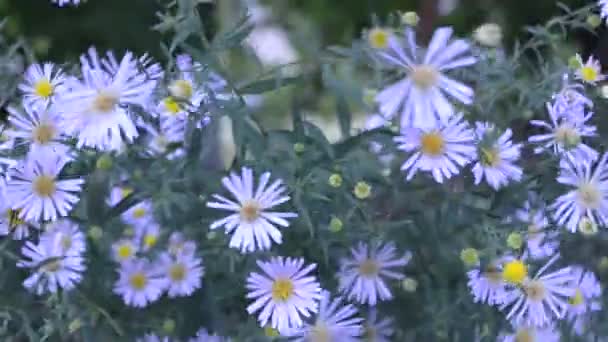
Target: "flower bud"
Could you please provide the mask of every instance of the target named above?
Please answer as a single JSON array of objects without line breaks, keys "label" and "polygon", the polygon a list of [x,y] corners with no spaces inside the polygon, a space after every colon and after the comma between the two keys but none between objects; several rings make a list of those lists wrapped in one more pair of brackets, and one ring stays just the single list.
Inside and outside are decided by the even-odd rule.
[{"label": "flower bud", "polygon": [[336,217],[332,217],[329,224],[329,230],[334,233],[336,233],[340,232],[343,228],[343,223],[340,219]]},{"label": "flower bud", "polygon": [[404,25],[413,26],[411,27],[417,26],[420,20],[420,18],[416,12],[412,11],[408,11],[408,12],[403,13],[401,17],[401,21]]},{"label": "flower bud", "polygon": [[479,255],[478,251],[474,248],[464,248],[460,253],[460,258],[462,261],[466,266],[473,266],[478,265],[479,261]]},{"label": "flower bud", "polygon": [[372,188],[369,184],[363,181],[361,181],[356,184],[354,189],[353,191],[356,197],[361,200],[368,199],[366,198],[370,197]]},{"label": "flower bud", "polygon": [[331,187],[338,188],[342,185],[343,181],[343,180],[340,174],[333,173],[330,177],[329,176],[328,182]]},{"label": "flower bud", "polygon": [[294,152],[298,154],[300,154],[304,152],[305,150],[305,145],[302,143],[295,143],[293,147]]},{"label": "flower bud", "polygon": [[476,41],[485,46],[491,47],[495,47],[500,46],[503,38],[502,29],[498,24],[492,23],[485,23],[477,28],[473,33],[473,37]]},{"label": "flower bud", "polygon": [[104,154],[98,158],[96,162],[96,168],[100,170],[107,171],[111,169],[113,164],[113,161],[111,156],[107,154]]},{"label": "flower bud", "polygon": [[511,248],[515,250],[517,250],[521,248],[523,244],[523,238],[521,234],[517,232],[513,232],[508,235],[507,240],[507,245]]},{"label": "flower bud", "polygon": [[402,282],[402,288],[407,292],[415,292],[417,289],[418,283],[414,278],[406,277]]}]

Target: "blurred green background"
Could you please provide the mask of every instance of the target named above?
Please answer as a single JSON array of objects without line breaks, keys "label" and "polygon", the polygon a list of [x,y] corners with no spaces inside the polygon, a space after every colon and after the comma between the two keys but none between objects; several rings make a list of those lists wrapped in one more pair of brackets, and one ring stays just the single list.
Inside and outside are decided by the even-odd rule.
[{"label": "blurred green background", "polygon": [[[120,51],[129,49],[139,53],[149,52],[156,56],[161,56],[159,45],[161,34],[149,29],[157,22],[156,13],[165,5],[167,0],[89,0],[83,5],[73,8],[58,8],[46,0],[0,0],[0,18],[7,18],[7,33],[15,37],[22,36],[34,47],[38,58],[59,61],[75,58],[92,44],[102,49],[110,48]],[[507,43],[512,42],[523,26],[541,23],[559,12],[556,0],[258,0],[263,4],[271,7],[276,18],[283,18],[283,24],[298,31],[296,16],[318,29],[325,44],[347,43],[354,38],[360,36],[362,30],[372,24],[374,14],[380,22],[392,11],[417,11],[423,19],[422,29],[429,31],[431,27],[441,24],[452,24],[459,33],[467,33],[480,24],[489,21],[497,22],[503,26]],[[201,1],[200,11],[209,27],[221,27],[222,21],[230,21],[229,16],[238,16],[234,11],[235,5],[243,0],[217,0],[213,1]],[[565,0],[561,2],[573,8],[593,2],[582,0]],[[454,7],[446,16],[441,15],[441,8],[448,9]]]}]

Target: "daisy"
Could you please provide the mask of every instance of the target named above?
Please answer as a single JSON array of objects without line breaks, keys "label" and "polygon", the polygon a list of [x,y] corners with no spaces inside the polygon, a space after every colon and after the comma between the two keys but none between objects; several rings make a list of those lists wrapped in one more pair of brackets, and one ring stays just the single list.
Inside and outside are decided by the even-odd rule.
[{"label": "daisy", "polygon": [[357,316],[357,310],[352,304],[342,305],[342,297],[338,297],[332,301],[329,291],[321,291],[322,296],[318,313],[315,322],[311,324],[307,323],[302,327],[288,333],[287,336],[294,337],[293,341],[305,342],[310,341],[330,341],[355,342],[360,340],[359,337],[363,334],[363,329],[361,323],[363,320]]},{"label": "daisy", "polygon": [[18,166],[10,170],[10,178],[7,182],[6,189],[7,200],[12,204],[12,209],[20,210],[19,218],[29,221],[44,220],[55,220],[60,216],[67,216],[73,205],[79,201],[78,194],[84,181],[80,179],[58,179],[59,175],[68,160],[63,156],[52,153],[42,153],[35,155],[30,155]]},{"label": "daisy", "polygon": [[132,194],[134,190],[130,187],[126,186],[114,186],[110,192],[110,195],[107,201],[107,204],[112,207],[115,206],[123,200],[128,196]]},{"label": "daisy", "polygon": [[145,200],[134,205],[127,210],[121,215],[122,221],[129,225],[136,227],[142,227],[147,225],[152,222],[154,222],[153,209],[151,201]]},{"label": "daisy", "polygon": [[531,325],[537,327],[544,327],[555,319],[560,319],[564,317],[568,309],[568,299],[575,295],[576,289],[571,284],[575,280],[571,268],[567,267],[544,275],[547,269],[557,260],[558,255],[556,255],[539,270],[533,278],[529,278],[527,274],[527,266],[522,261],[516,260],[506,262],[503,268],[503,278],[512,285],[508,292],[500,310],[509,310],[506,319],[511,320],[518,324]]},{"label": "daisy", "polygon": [[373,27],[367,31],[365,35],[369,46],[375,49],[386,49],[389,45],[389,38],[391,37],[392,33],[390,29],[379,27]]},{"label": "daisy", "polygon": [[118,150],[126,140],[130,144],[138,135],[137,130],[129,115],[128,106],[136,106],[145,107],[156,85],[156,81],[148,78],[145,74],[140,72],[136,60],[131,53],[127,52],[121,61],[115,74],[108,73],[93,57],[89,62],[85,56],[81,57],[82,71],[84,79],[75,81],[71,85],[72,91],[63,97],[62,103],[65,108],[64,114],[68,130],[78,138],[77,147],[91,147],[103,150]]},{"label": "daisy", "polygon": [[233,173],[222,179],[222,183],[234,197],[236,201],[229,199],[217,194],[213,194],[213,198],[218,202],[208,202],[207,207],[225,210],[234,212],[225,218],[213,222],[209,228],[216,229],[223,226],[228,234],[232,233],[230,247],[239,248],[242,253],[270,249],[272,242],[282,244],[282,234],[275,226],[288,227],[290,223],[285,219],[297,217],[297,213],[268,211],[276,206],[289,201],[290,197],[284,194],[286,189],[281,180],[277,180],[268,186],[271,174],[267,171],[261,175],[257,188],[254,189],[254,183],[252,170],[244,167],[240,176]]},{"label": "daisy", "polygon": [[176,257],[166,253],[161,256],[160,267],[162,270],[167,283],[168,295],[171,298],[182,296],[189,296],[197,289],[201,287],[201,282],[204,272],[204,268],[201,266],[202,260],[193,255],[185,254],[178,254]]},{"label": "daisy", "polygon": [[84,233],[80,230],[78,225],[66,219],[62,219],[46,225],[44,233],[41,235],[40,240],[43,244],[47,239],[49,244],[54,239],[58,239],[60,246],[61,252],[65,254],[78,255],[84,254],[86,250],[86,239]]},{"label": "daisy", "polygon": [[146,259],[134,259],[120,264],[119,274],[119,278],[115,284],[114,289],[114,293],[121,296],[126,305],[136,307],[144,307],[153,302],[159,299],[163,291],[165,282],[159,271],[152,266]]},{"label": "daisy", "polygon": [[216,334],[211,335],[206,329],[202,328],[197,332],[197,335],[193,338],[189,339],[188,342],[228,342],[231,340],[230,339],[216,335]]},{"label": "daisy", "polygon": [[576,289],[575,294],[569,300],[569,304],[567,316],[574,324],[574,331],[581,335],[586,329],[585,328],[590,313],[601,310],[602,306],[601,302],[602,290],[601,284],[593,272],[589,271],[585,271],[582,267],[573,267],[572,272],[574,276]]},{"label": "daisy", "polygon": [[32,269],[33,274],[26,279],[23,284],[25,287],[39,295],[47,292],[52,293],[56,293],[58,289],[69,290],[73,289],[82,279],[82,274],[85,270],[84,259],[80,254],[70,250],[66,250],[62,245],[61,234],[54,234],[53,238],[41,240],[37,245],[28,240],[22,248],[22,252],[24,259],[17,263],[18,267],[28,268]]},{"label": "daisy", "polygon": [[513,328],[512,332],[500,334],[497,341],[502,342],[558,342],[561,340],[559,331],[554,326],[550,325],[543,327],[538,327],[527,325],[520,325],[513,323]]},{"label": "daisy", "polygon": [[561,115],[569,116],[575,120],[583,118],[586,110],[593,107],[593,102],[584,95],[584,86],[579,83],[569,83],[567,73],[564,77],[562,89],[556,94],[553,97],[555,109]]},{"label": "daisy", "polygon": [[54,106],[48,107],[39,107],[39,109],[25,105],[21,111],[13,107],[8,107],[9,116],[8,120],[10,121],[14,128],[6,132],[9,137],[18,139],[28,144],[31,151],[35,153],[48,153],[67,154],[68,147],[60,142],[64,138],[61,117],[59,113],[54,108]]},{"label": "daisy", "polygon": [[405,78],[389,86],[380,92],[376,97],[381,114],[390,119],[401,112],[401,127],[434,127],[438,119],[444,121],[454,115],[454,108],[445,95],[446,94],[460,102],[467,105],[472,103],[474,93],[471,88],[447,76],[445,72],[455,69],[476,64],[477,58],[468,55],[470,45],[463,40],[456,40],[449,43],[454,29],[447,27],[436,29],[425,55],[421,56],[415,42],[415,32],[407,27],[405,33],[406,47],[404,48],[400,39],[396,37],[388,37],[388,50],[379,52],[379,56],[390,65],[403,69],[406,74]]},{"label": "daisy", "polygon": [[500,269],[493,265],[491,265],[484,270],[474,269],[467,272],[468,280],[468,286],[474,298],[474,303],[485,303],[492,305],[502,304],[506,295],[506,283],[503,281]]},{"label": "daisy", "polygon": [[126,262],[134,259],[139,251],[138,244],[132,239],[122,239],[112,244],[112,252],[114,260],[120,263]]},{"label": "daisy", "polygon": [[64,94],[67,89],[64,83],[65,77],[62,70],[51,63],[46,63],[42,65],[38,64],[30,65],[25,72],[24,81],[19,85],[19,89],[24,93],[23,100],[24,106],[33,108],[44,111],[49,105],[57,100],[57,98]]},{"label": "daisy", "polygon": [[181,147],[173,148],[169,145],[176,142],[183,142],[183,131],[179,129],[181,136],[176,135],[172,130],[167,133],[162,129],[158,129],[149,124],[141,124],[142,128],[146,131],[146,143],[145,143],[147,155],[155,157],[164,156],[170,160],[181,157],[185,154],[185,150]]},{"label": "daisy", "polygon": [[491,187],[496,190],[508,184],[509,180],[520,181],[522,174],[522,169],[514,164],[519,158],[520,154],[521,144],[515,144],[511,143],[512,133],[508,128],[504,133],[500,134],[492,124],[478,122],[476,125],[476,133],[478,140],[478,162],[474,165],[472,170],[475,177],[475,185],[479,184],[484,178]]},{"label": "daisy", "polygon": [[79,5],[81,1],[82,2],[87,1],[85,0],[51,0],[51,3],[54,3],[61,7],[65,5]]},{"label": "daisy", "polygon": [[160,237],[161,232],[160,227],[155,221],[150,221],[144,225],[136,226],[135,229],[134,240],[139,243],[142,251],[147,251],[156,246]]},{"label": "daisy", "polygon": [[549,227],[549,221],[547,215],[545,203],[534,193],[529,193],[529,199],[525,202],[523,207],[515,211],[515,217],[517,221],[527,225],[526,244],[526,250],[530,258],[535,259],[539,259],[551,256],[556,252],[559,247],[558,232]]},{"label": "daisy", "polygon": [[603,81],[607,77],[601,73],[602,69],[598,59],[597,61],[594,57],[590,55],[585,63],[582,58],[579,54],[576,54],[576,60],[579,66],[575,73],[576,78],[588,84],[594,85],[598,82]]},{"label": "daisy", "polygon": [[[88,59],[97,66],[93,67],[98,69],[100,64],[103,69],[112,75],[116,75],[120,68],[120,64],[114,53],[111,51],[106,52],[105,58],[100,58],[96,49],[92,47],[88,50]],[[158,80],[162,78],[165,73],[159,63],[154,62],[151,56],[146,53],[137,59],[136,63],[138,70],[142,72],[148,80]],[[88,62],[85,56],[84,63]]]},{"label": "daisy", "polygon": [[547,109],[551,121],[531,120],[530,124],[550,132],[532,136],[527,140],[532,143],[537,143],[540,145],[534,149],[534,153],[542,153],[550,148],[555,155],[564,156],[576,162],[587,161],[592,161],[598,158],[598,153],[592,148],[583,142],[583,138],[596,136],[596,127],[587,125],[586,122],[591,119],[593,113],[577,115],[570,115],[567,113],[561,113],[557,104],[553,104],[547,103]]},{"label": "daisy", "polygon": [[297,259],[278,257],[273,257],[268,261],[256,261],[263,273],[251,272],[247,279],[248,299],[254,300],[247,308],[249,315],[259,311],[258,322],[262,327],[270,323],[271,327],[280,331],[302,327],[304,323],[302,319],[318,311],[318,303],[321,298],[321,289],[315,277],[309,274],[316,268],[315,263],[305,266],[302,258]]},{"label": "daisy", "polygon": [[608,222],[608,185],[606,165],[608,154],[604,154],[595,167],[590,162],[581,162],[575,163],[568,160],[562,160],[560,163],[560,171],[557,180],[560,183],[571,187],[567,193],[557,198],[550,208],[554,210],[553,216],[558,224],[564,226],[571,232],[576,232],[579,224],[585,217],[593,223],[605,226]]},{"label": "daisy", "polygon": [[405,276],[395,268],[406,266],[412,256],[409,252],[401,256],[396,256],[397,252],[394,244],[390,243],[385,244],[377,243],[370,245],[360,242],[356,247],[351,249],[352,257],[341,261],[340,271],[338,275],[339,279],[339,291],[347,295],[349,300],[353,299],[362,304],[368,304],[374,307],[379,300],[383,301],[392,299],[392,294],[385,281],[389,279],[402,280]]},{"label": "daisy", "polygon": [[409,182],[419,170],[432,173],[434,179],[439,183],[459,173],[458,167],[463,167],[476,157],[476,148],[474,144],[474,134],[467,123],[463,121],[461,115],[455,115],[445,123],[439,123],[433,128],[407,128],[402,131],[402,136],[394,138],[398,144],[398,148],[404,151],[413,153],[402,166],[401,170],[408,171],[406,178]]},{"label": "daisy", "polygon": [[169,238],[168,249],[169,254],[175,257],[181,255],[190,256],[194,254],[196,250],[196,244],[192,241],[186,240],[182,234],[178,232],[173,232]]},{"label": "daisy", "polygon": [[371,342],[388,342],[392,341],[391,337],[394,333],[394,327],[393,329],[394,321],[392,318],[388,317],[381,319],[378,318],[377,312],[375,309],[371,309],[365,321],[364,326],[363,340]]}]

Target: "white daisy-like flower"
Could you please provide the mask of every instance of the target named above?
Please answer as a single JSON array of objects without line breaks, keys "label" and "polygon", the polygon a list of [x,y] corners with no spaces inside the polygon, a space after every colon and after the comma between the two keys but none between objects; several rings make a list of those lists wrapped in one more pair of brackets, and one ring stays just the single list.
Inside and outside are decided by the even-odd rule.
[{"label": "white daisy-like flower", "polygon": [[65,77],[62,70],[51,63],[46,63],[42,65],[36,64],[30,65],[25,72],[24,81],[19,85],[19,89],[24,93],[23,100],[25,107],[31,107],[39,110],[43,110],[65,93],[67,89],[64,83]]},{"label": "white daisy-like flower", "polygon": [[403,79],[387,87],[376,96],[380,112],[389,119],[401,113],[401,127],[434,127],[437,120],[447,121],[454,113],[454,109],[450,101],[446,98],[446,94],[460,102],[467,105],[472,103],[474,94],[473,89],[449,77],[445,73],[451,70],[475,64],[477,59],[468,54],[470,46],[466,41],[460,39],[449,42],[453,32],[453,28],[447,27],[436,29],[425,55],[421,56],[416,45],[414,31],[408,28],[405,32],[405,38],[406,48],[403,47],[401,39],[395,36],[388,37],[388,49],[378,53],[381,58],[392,66],[402,68],[407,76]]},{"label": "white daisy-like flower", "polygon": [[204,269],[202,266],[202,260],[191,254],[179,254],[175,256],[166,253],[161,256],[160,265],[167,283],[168,296],[171,298],[183,296],[189,296],[196,290],[201,287],[202,278],[204,274]]},{"label": "white daisy-like flower", "polygon": [[575,73],[575,77],[580,80],[588,84],[594,85],[598,82],[605,80],[606,76],[601,73],[602,69],[599,60],[595,59],[593,56],[589,56],[585,63],[582,58],[579,54],[576,54],[576,60],[579,66]]},{"label": "white daisy-like flower", "polygon": [[78,5],[82,2],[88,1],[86,0],[51,0],[51,3],[57,4],[60,7],[67,5]]},{"label": "white daisy-like flower", "polygon": [[160,226],[156,222],[152,221],[148,221],[148,223],[140,225],[135,227],[134,232],[134,240],[139,243],[142,251],[147,251],[156,246],[159,240],[161,233]]},{"label": "white daisy-like flower", "polygon": [[500,309],[509,311],[505,319],[512,320],[519,325],[529,325],[542,328],[556,319],[561,319],[566,315],[568,308],[568,299],[575,295],[576,289],[572,284],[575,280],[570,267],[562,268],[554,272],[545,274],[546,270],[556,261],[559,255],[554,255],[536,274],[533,278],[528,278],[528,266],[519,260],[507,261],[503,267],[503,279],[509,282],[511,286]]},{"label": "white daisy-like flower", "polygon": [[362,304],[376,305],[378,301],[384,301],[392,299],[392,294],[385,280],[399,280],[405,278],[404,274],[395,269],[407,265],[411,257],[411,253],[406,253],[402,256],[398,256],[396,248],[393,243],[375,243],[371,245],[361,242],[351,250],[352,257],[348,258],[342,259],[339,274],[338,272],[339,284],[339,290],[348,296],[348,298]]},{"label": "white daisy-like flower", "polygon": [[558,232],[550,227],[545,204],[536,194],[531,192],[529,195],[529,199],[525,202],[523,207],[515,211],[515,219],[527,226],[526,243],[526,251],[531,259],[538,259],[553,256],[559,247]]},{"label": "white daisy-like flower", "polygon": [[255,300],[246,308],[250,315],[259,311],[258,319],[260,326],[266,326],[269,322],[271,327],[280,331],[286,331],[290,329],[302,327],[304,323],[303,319],[318,311],[318,303],[321,298],[321,289],[316,277],[310,274],[316,267],[315,263],[305,266],[304,260],[300,258],[296,259],[279,257],[274,257],[267,261],[256,261],[263,273],[251,272],[247,279],[248,299]]},{"label": "white daisy-like flower", "polygon": [[502,304],[505,299],[506,293],[506,287],[507,285],[502,278],[501,270],[494,265],[490,265],[483,270],[479,269],[474,269],[467,272],[468,282],[467,283],[473,297],[475,303],[485,303],[492,305]]},{"label": "white daisy-like flower", "polygon": [[73,255],[81,255],[85,253],[86,249],[86,239],[84,233],[80,230],[79,226],[75,223],[66,219],[61,219],[46,225],[44,233],[40,237],[41,244],[47,240],[49,244],[54,239],[58,239],[62,253]]},{"label": "white daisy-like flower", "polygon": [[10,176],[6,186],[6,198],[11,203],[12,209],[19,210],[19,217],[27,221],[52,220],[68,215],[72,208],[79,200],[78,194],[84,181],[80,179],[58,179],[59,175],[65,165],[68,161],[65,156],[52,153],[42,153],[28,156],[21,164],[10,170]]},{"label": "white daisy-like flower", "polygon": [[585,271],[580,265],[572,268],[575,279],[576,292],[569,300],[569,306],[567,315],[568,319],[572,321],[575,332],[581,334],[585,331],[586,326],[591,313],[602,309],[601,297],[602,295],[602,288],[600,282],[592,271]]},{"label": "white daisy-like flower", "polygon": [[211,334],[208,330],[207,330],[203,328],[199,329],[195,337],[189,339],[188,342],[228,342],[231,340],[228,338],[223,337],[215,334]]},{"label": "white daisy-like flower", "polygon": [[370,309],[369,313],[365,320],[363,327],[364,327],[363,340],[371,342],[390,342],[392,341],[391,337],[394,333],[394,319],[390,317],[379,318],[376,309]]},{"label": "white daisy-like flower", "polygon": [[136,227],[140,227],[145,226],[154,221],[153,211],[153,207],[151,201],[145,200],[134,205],[124,212],[121,216],[122,221],[131,226]]},{"label": "white daisy-like flower", "polygon": [[134,259],[139,251],[139,247],[137,243],[132,239],[125,238],[118,241],[112,244],[112,253],[114,260],[120,263],[126,262]]},{"label": "white daisy-like flower", "polygon": [[33,274],[24,281],[23,285],[37,294],[40,295],[46,292],[53,293],[57,292],[59,288],[66,290],[72,290],[82,279],[82,274],[85,270],[84,259],[80,253],[76,253],[71,250],[66,250],[62,244],[62,238],[61,234],[53,234],[52,238],[42,240],[37,244],[27,241],[22,248],[22,254],[25,259],[21,260],[17,263],[18,267],[28,268],[32,269]]},{"label": "white daisy-like flower", "polygon": [[273,242],[278,244],[282,243],[282,234],[276,226],[288,227],[289,223],[286,219],[297,217],[297,213],[269,211],[274,207],[289,201],[290,197],[285,195],[286,187],[282,185],[282,180],[277,180],[269,185],[271,173],[266,172],[261,175],[257,188],[254,188],[253,170],[244,167],[240,176],[234,173],[222,179],[222,183],[234,197],[236,201],[229,199],[217,194],[213,194],[213,198],[218,202],[207,202],[208,207],[235,212],[225,218],[213,222],[209,228],[216,229],[223,226],[228,234],[232,234],[230,247],[239,248],[242,253],[270,249]]},{"label": "white daisy-like flower", "polygon": [[24,105],[23,110],[17,109],[13,107],[8,107],[9,116],[8,120],[14,127],[6,132],[8,136],[19,140],[29,145],[30,149],[33,153],[47,153],[66,154],[68,151],[68,147],[60,142],[64,138],[63,133],[63,125],[60,114],[56,111],[54,106],[37,108]]},{"label": "white daisy-like flower", "polygon": [[572,115],[572,113],[562,113],[556,104],[547,103],[547,110],[550,118],[550,122],[539,120],[531,120],[530,124],[550,132],[529,137],[528,141],[532,143],[537,143],[540,145],[534,149],[534,153],[541,153],[547,150],[551,150],[555,155],[564,156],[576,162],[587,161],[592,161],[598,158],[598,153],[592,148],[583,142],[583,138],[596,136],[596,127],[588,125],[585,123],[592,118],[593,113],[577,115]]},{"label": "white daisy-like flower", "polygon": [[176,257],[183,254],[188,256],[193,255],[196,251],[196,244],[192,241],[186,240],[182,233],[178,232],[173,232],[169,238],[168,247],[168,251],[172,256]]},{"label": "white daisy-like flower", "polygon": [[497,130],[491,123],[476,122],[476,133],[478,141],[478,160],[473,167],[472,171],[475,178],[475,184],[479,184],[484,178],[490,186],[496,190],[508,184],[510,180],[519,181],[522,176],[522,169],[514,164],[520,157],[521,144],[513,144],[511,140],[512,136],[512,131],[508,129],[501,134]]},{"label": "white daisy-like flower", "polygon": [[[30,237],[30,228],[40,229],[38,225],[33,222],[27,222],[19,217],[20,210],[13,210],[10,203],[4,200],[0,202],[0,237],[10,235],[15,240],[21,240]],[[4,189],[1,190],[4,194]]]},{"label": "white daisy-like flower", "polygon": [[77,80],[70,84],[72,90],[62,98],[63,113],[68,130],[78,138],[77,147],[87,146],[103,150],[119,150],[124,142],[131,143],[138,135],[137,130],[129,115],[128,106],[136,106],[145,107],[157,82],[149,78],[139,70],[137,61],[131,53],[127,52],[121,61],[115,74],[111,74],[107,71],[92,57],[90,62],[85,55],[81,58],[83,77],[83,81]]},{"label": "white daisy-like flower", "polygon": [[114,289],[114,293],[121,296],[126,305],[136,307],[144,307],[160,298],[165,287],[165,281],[162,277],[162,275],[147,259],[133,259],[133,260],[121,263],[119,271],[119,278],[115,284]]},{"label": "white daisy-like flower", "polygon": [[179,142],[183,142],[183,130],[180,134],[182,135],[177,137],[173,131],[165,132],[162,128],[158,129],[150,124],[141,124],[142,128],[146,131],[146,151],[147,155],[155,157],[162,156],[164,155],[167,159],[172,160],[180,157],[184,155],[185,151],[181,146],[173,149],[169,148],[171,143]]},{"label": "white daisy-like flower", "polygon": [[324,290],[322,296],[317,317],[313,323],[307,323],[302,327],[289,332],[283,335],[291,336],[293,341],[303,342],[312,341],[330,341],[353,342],[360,341],[359,337],[363,334],[362,319],[357,316],[357,309],[352,305],[348,304],[344,305],[340,296],[332,300],[329,292]]},{"label": "white daisy-like flower", "polygon": [[554,101],[555,110],[562,115],[570,116],[574,121],[583,118],[587,110],[593,107],[593,101],[584,95],[585,89],[583,85],[579,83],[570,83],[568,75],[567,74],[563,76],[563,85],[561,90],[552,97]]},{"label": "white daisy-like flower", "polygon": [[[92,47],[88,51],[88,60],[86,57],[81,59],[85,64],[88,63],[89,68],[93,68],[100,69],[99,65],[111,75],[116,75],[120,68],[120,64],[113,51],[106,52],[105,58],[100,58],[96,49]],[[136,62],[137,68],[144,74],[147,79],[154,80],[158,80],[162,78],[164,74],[164,72],[160,64],[155,62],[147,53],[138,58]]]},{"label": "white daisy-like flower", "polygon": [[107,204],[110,206],[115,206],[128,196],[132,194],[134,190],[131,187],[127,186],[115,186],[111,189],[109,199],[108,197]]},{"label": "white daisy-like flower", "polygon": [[406,180],[410,181],[419,170],[431,173],[436,181],[440,183],[459,173],[459,168],[463,167],[476,157],[476,148],[474,142],[475,137],[473,131],[460,115],[454,115],[445,123],[439,123],[435,126],[430,128],[416,128],[412,127],[404,129],[401,136],[395,138],[399,149],[413,153],[402,166],[401,170],[408,171]]},{"label": "white daisy-like flower", "polygon": [[559,225],[564,226],[571,232],[576,232],[579,224],[585,218],[596,224],[603,226],[608,225],[608,175],[606,165],[608,154],[604,154],[594,168],[592,163],[586,162],[574,162],[563,158],[560,163],[560,171],[557,180],[560,183],[571,187],[567,193],[557,198],[550,208],[554,210],[553,217]]},{"label": "white daisy-like flower", "polygon": [[537,327],[529,325],[520,325],[512,322],[512,331],[507,333],[501,333],[498,338],[498,342],[560,342],[560,332],[551,324],[544,327]]}]

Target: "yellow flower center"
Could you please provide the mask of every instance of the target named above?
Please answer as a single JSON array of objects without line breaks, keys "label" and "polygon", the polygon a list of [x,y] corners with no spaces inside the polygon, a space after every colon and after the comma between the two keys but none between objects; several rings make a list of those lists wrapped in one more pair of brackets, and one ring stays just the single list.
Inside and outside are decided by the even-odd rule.
[{"label": "yellow flower center", "polygon": [[57,272],[60,268],[61,264],[60,265],[60,260],[52,260],[43,264],[41,268],[44,272],[53,273]]},{"label": "yellow flower center", "polygon": [[310,342],[332,342],[331,337],[329,331],[327,327],[324,323],[320,322],[318,322],[312,329],[311,331]]},{"label": "yellow flower center", "polygon": [[570,298],[569,299],[569,304],[573,306],[578,306],[584,303],[585,300],[583,295],[580,289],[577,289],[575,293],[575,295]]},{"label": "yellow flower center", "polygon": [[481,148],[480,151],[480,157],[482,164],[483,164],[490,167],[495,167],[499,165],[501,161],[501,158],[499,152],[496,148]]},{"label": "yellow flower center", "polygon": [[33,184],[33,189],[34,193],[41,197],[49,197],[54,194],[56,190],[56,186],[55,179],[49,176],[43,175],[39,175],[34,179]]},{"label": "yellow flower center", "polygon": [[522,328],[524,329],[520,329],[516,332],[515,341],[516,342],[535,342],[534,334],[531,330],[527,328]]},{"label": "yellow flower center", "polygon": [[368,43],[372,48],[377,49],[384,49],[388,47],[390,33],[388,30],[380,28],[372,28],[368,33]]},{"label": "yellow flower center", "polygon": [[54,90],[53,86],[49,80],[45,78],[42,78],[36,82],[34,86],[34,93],[38,96],[44,98],[48,98],[52,95]]},{"label": "yellow flower center", "polygon": [[62,234],[61,240],[60,243],[63,250],[66,251],[70,249],[72,247],[73,243],[72,239],[69,235],[65,234]]},{"label": "yellow flower center", "polygon": [[9,229],[13,230],[15,229],[19,226],[25,224],[24,220],[20,219],[19,214],[20,216],[21,209],[14,210],[12,209],[8,209],[7,212],[7,216],[9,225]]},{"label": "yellow flower center", "polygon": [[522,261],[518,260],[514,260],[506,263],[503,269],[502,276],[503,280],[513,284],[522,284],[526,278],[528,273],[526,265]]},{"label": "yellow flower center", "polygon": [[138,207],[134,209],[132,213],[133,218],[138,219],[139,219],[143,218],[146,214],[146,209],[143,207]]},{"label": "yellow flower center", "polygon": [[151,248],[156,245],[156,244],[158,240],[158,236],[154,234],[146,234],[144,237],[144,246],[147,248]]},{"label": "yellow flower center", "polygon": [[279,278],[279,279],[275,280],[272,286],[272,290],[271,291],[273,300],[276,301],[284,302],[288,300],[293,296],[294,292],[294,285],[292,280]]},{"label": "yellow flower center", "polygon": [[241,208],[240,211],[240,216],[243,221],[251,223],[258,219],[259,215],[260,217],[261,210],[260,206],[258,202],[254,200],[248,200],[243,203]]},{"label": "yellow flower center", "polygon": [[46,144],[51,141],[54,137],[56,133],[56,129],[54,125],[42,123],[33,129],[32,134],[32,139],[36,142],[41,145]]},{"label": "yellow flower center", "polygon": [[590,182],[586,182],[579,185],[577,191],[577,195],[579,200],[586,208],[591,209],[597,209],[601,202],[601,194],[596,184]]},{"label": "yellow flower center", "polygon": [[171,97],[166,97],[163,101],[164,106],[167,112],[174,115],[180,112],[181,108],[179,104],[175,99]]},{"label": "yellow flower center", "polygon": [[432,131],[434,132],[425,133],[422,135],[420,143],[421,145],[421,149],[423,154],[436,157],[442,154],[445,146],[445,142],[440,132]]},{"label": "yellow flower center", "polygon": [[123,244],[118,247],[116,251],[117,256],[119,260],[123,261],[128,259],[129,258],[133,255],[133,249],[131,245],[127,244]]},{"label": "yellow flower center", "polygon": [[170,267],[169,272],[169,276],[171,280],[175,282],[179,282],[185,279],[186,273],[186,269],[183,264],[175,264]]},{"label": "yellow flower center", "polygon": [[595,82],[598,78],[599,75],[597,70],[593,67],[589,66],[582,66],[579,70],[582,79],[587,82]]},{"label": "yellow flower center", "polygon": [[430,65],[419,65],[411,68],[410,72],[410,76],[415,85],[420,89],[426,90],[434,86],[438,83],[439,77],[439,73],[436,68]]},{"label": "yellow flower center", "polygon": [[123,199],[129,195],[133,192],[133,189],[129,188],[121,188],[121,196]]},{"label": "yellow flower center", "polygon": [[268,337],[279,337],[280,335],[280,334],[277,329],[275,329],[270,326],[265,326],[264,329],[264,334]]},{"label": "yellow flower center", "polygon": [[562,146],[566,149],[571,149],[577,147],[581,141],[581,138],[576,129],[569,124],[564,123],[558,126],[554,132],[555,140]]},{"label": "yellow flower center", "polygon": [[378,263],[374,260],[370,259],[367,259],[359,265],[359,273],[364,276],[369,277],[373,277],[377,275],[379,271],[379,267]]},{"label": "yellow flower center", "polygon": [[93,109],[98,112],[103,113],[110,113],[115,108],[119,101],[118,96],[113,92],[105,90],[106,91],[99,91],[93,102]]},{"label": "yellow flower center", "polygon": [[543,300],[544,299],[546,294],[546,290],[544,285],[541,281],[533,280],[523,285],[523,288],[528,298],[531,300],[539,302]]},{"label": "yellow flower center", "polygon": [[148,281],[146,275],[140,272],[138,272],[130,276],[129,281],[130,284],[133,289],[138,290],[143,290],[146,286]]},{"label": "yellow flower center", "polygon": [[193,93],[193,87],[192,85],[189,81],[181,79],[175,81],[169,86],[169,90],[172,95],[178,98],[185,99],[190,99]]}]

